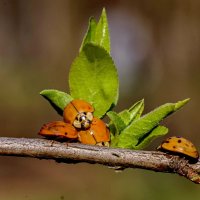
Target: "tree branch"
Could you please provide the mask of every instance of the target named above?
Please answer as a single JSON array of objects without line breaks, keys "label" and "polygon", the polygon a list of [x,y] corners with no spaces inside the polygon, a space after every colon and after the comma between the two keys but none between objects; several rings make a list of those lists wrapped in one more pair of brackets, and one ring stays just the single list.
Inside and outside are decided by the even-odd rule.
[{"label": "tree branch", "polygon": [[126,149],[122,149],[102,147],[89,145],[85,145],[78,143],[69,143],[63,142],[63,143],[51,140],[44,139],[30,138],[12,138],[0,137],[0,155],[4,156],[8,156],[29,157],[43,159],[52,159],[57,162],[70,163],[74,163],[85,162],[93,164],[100,164],[112,167],[115,169],[136,168],[151,170],[158,172],[176,173],[187,178],[195,183],[200,184],[200,161],[195,164],[189,164],[188,161],[178,156],[166,154],[166,153],[155,151],[135,151]]}]

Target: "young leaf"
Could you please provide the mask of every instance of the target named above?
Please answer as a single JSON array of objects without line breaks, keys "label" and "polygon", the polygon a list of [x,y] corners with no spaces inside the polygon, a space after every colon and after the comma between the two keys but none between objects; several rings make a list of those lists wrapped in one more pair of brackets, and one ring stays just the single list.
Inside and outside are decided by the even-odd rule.
[{"label": "young leaf", "polygon": [[137,145],[141,138],[143,137],[160,123],[164,118],[173,113],[177,110],[179,109],[189,101],[189,99],[185,99],[187,100],[180,101],[176,103],[168,103],[161,106],[149,113],[145,115],[137,120],[133,121],[128,127],[124,129],[120,135],[119,135],[117,147],[127,148],[132,148]]},{"label": "young leaf", "polygon": [[135,136],[130,134],[125,134],[127,135],[117,135],[113,138],[111,138],[111,142],[110,146],[112,147],[119,148],[126,148],[133,149],[134,146],[135,148],[136,144],[137,146],[138,140]]},{"label": "young leaf", "polygon": [[129,110],[129,111],[131,115],[131,120],[135,120],[139,118],[141,117],[139,116],[141,116],[144,109],[144,99],[143,99],[139,101],[134,104]]},{"label": "young leaf", "polygon": [[108,52],[110,53],[110,39],[108,25],[106,13],[105,8],[104,8],[102,12],[101,16],[96,28],[96,41],[98,45],[104,47],[107,51]]},{"label": "young leaf", "polygon": [[82,51],[82,48],[88,43],[92,43],[96,45],[100,46],[106,50],[106,51],[110,53],[110,38],[108,26],[108,23],[105,9],[103,9],[101,16],[98,23],[97,24],[95,20],[92,16],[89,21],[89,24],[87,32],[84,38],[80,48],[80,51]]},{"label": "young leaf", "polygon": [[[115,137],[120,134],[123,129],[132,121],[138,119],[141,115],[144,108],[144,100],[141,100],[136,103],[128,110],[126,109],[119,113],[117,113],[113,111],[109,111],[107,114],[111,121],[109,127],[111,127],[114,135],[115,135]],[[114,125],[114,129],[113,127]]]},{"label": "young leaf", "polygon": [[166,135],[168,132],[168,128],[167,128],[163,126],[159,126],[155,127],[152,131],[151,129],[150,133],[146,134],[145,137],[144,136],[135,147],[132,148],[134,149],[143,149],[147,146],[155,139],[162,136]]},{"label": "young leaf", "polygon": [[94,115],[100,118],[108,111],[113,104],[116,105],[117,100],[118,96],[118,77],[116,68],[113,61],[111,57],[105,49],[96,45],[87,43],[89,44],[84,45],[83,49],[73,63],[71,67],[69,75],[69,79],[70,93],[73,98],[77,99],[81,99],[85,100],[89,102],[94,106],[95,110]]},{"label": "young leaf", "polygon": [[47,89],[42,91],[41,90],[40,95],[41,95],[46,99],[49,101],[49,102],[54,108],[58,113],[58,114],[62,115],[63,113],[64,108],[69,102],[73,100],[73,98],[68,94],[64,92],[52,89]]},{"label": "young leaf", "polygon": [[107,114],[111,121],[111,123],[113,123],[117,132],[116,134],[119,134],[126,126],[126,125],[119,115],[115,112],[114,111],[111,111],[107,112]]},{"label": "young leaf", "polygon": [[118,112],[118,116],[122,119],[126,126],[131,122],[131,114],[128,109],[126,109],[124,110],[119,113]]},{"label": "young leaf", "polygon": [[140,118],[141,115],[144,109],[144,101],[143,99],[137,102],[130,108],[128,109],[130,110],[123,110],[123,111],[119,113],[119,115],[125,123],[127,125],[132,121],[137,119]]},{"label": "young leaf", "polygon": [[187,99],[180,101],[179,100],[176,104],[175,102],[175,106],[174,111],[176,111],[182,107],[191,100],[189,99],[191,98],[187,98]]},{"label": "young leaf", "polygon": [[86,35],[85,35],[79,51],[80,52],[85,44],[90,43],[95,43],[95,39],[96,35],[95,37],[96,32],[96,28],[97,24],[94,18],[92,16],[89,21],[89,24],[88,29]]}]

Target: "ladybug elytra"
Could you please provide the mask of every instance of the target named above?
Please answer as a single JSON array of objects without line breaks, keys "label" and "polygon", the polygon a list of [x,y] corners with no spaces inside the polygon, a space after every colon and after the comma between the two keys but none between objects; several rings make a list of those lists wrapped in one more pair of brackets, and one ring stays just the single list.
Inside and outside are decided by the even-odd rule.
[{"label": "ladybug elytra", "polygon": [[48,123],[43,125],[39,132],[39,136],[40,135],[51,138],[62,139],[71,139],[76,140],[84,144],[98,145],[105,146],[109,146],[110,137],[110,133],[109,130],[104,122],[100,119],[96,117],[93,117],[94,108],[89,103],[82,100],[76,100],[78,99],[71,101],[64,109],[64,113],[63,115],[64,121],[56,121]]},{"label": "ladybug elytra", "polygon": [[159,147],[156,149],[163,151],[170,152],[172,153],[181,155],[186,157],[190,160],[194,162],[197,162],[199,157],[199,154],[196,147],[194,146],[192,142],[182,137],[174,136],[172,137],[170,137],[163,141]]},{"label": "ladybug elytra", "polygon": [[65,122],[68,123],[72,124],[75,128],[84,129],[85,129],[89,128],[93,118],[93,115],[94,109],[91,104],[83,100],[76,99],[72,101],[64,108],[64,110],[63,117]]},{"label": "ladybug elytra", "polygon": [[85,144],[89,144],[105,146],[109,146],[110,137],[110,133],[108,128],[107,128],[105,123],[100,119],[96,117],[94,117],[90,127],[89,129],[80,131],[78,133],[78,138],[81,143]]},{"label": "ladybug elytra", "polygon": [[55,121],[43,125],[40,130],[38,134],[46,137],[59,138],[76,139],[78,137],[78,133],[76,129],[70,124],[68,124],[62,121]]}]

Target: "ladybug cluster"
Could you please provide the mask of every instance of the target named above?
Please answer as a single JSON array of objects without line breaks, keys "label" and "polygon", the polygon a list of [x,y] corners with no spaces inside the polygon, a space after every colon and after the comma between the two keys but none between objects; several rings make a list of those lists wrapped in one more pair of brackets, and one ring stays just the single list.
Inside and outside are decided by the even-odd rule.
[{"label": "ladybug cluster", "polygon": [[38,134],[49,138],[64,139],[73,140],[77,140],[84,144],[99,145],[105,146],[109,146],[110,137],[110,133],[109,130],[106,125],[102,120],[98,118],[93,116],[94,109],[92,105],[89,103],[83,100],[76,99],[72,101],[64,108],[63,117],[64,121],[56,121],[48,123],[43,125]]},{"label": "ladybug cluster", "polygon": [[157,149],[171,154],[176,154],[183,157],[187,158],[191,163],[195,163],[198,162],[199,156],[199,154],[196,147],[194,146],[192,142],[187,139],[184,138],[179,136],[173,136],[164,140],[161,144]]}]

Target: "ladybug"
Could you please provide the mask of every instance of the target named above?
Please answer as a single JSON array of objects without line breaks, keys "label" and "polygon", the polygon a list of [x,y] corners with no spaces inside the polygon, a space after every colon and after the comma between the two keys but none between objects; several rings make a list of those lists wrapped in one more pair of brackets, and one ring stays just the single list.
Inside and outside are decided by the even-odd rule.
[{"label": "ladybug", "polygon": [[192,142],[182,137],[174,136],[172,137],[170,137],[163,141],[159,147],[156,149],[163,151],[169,152],[171,153],[178,154],[187,158],[193,163],[196,163],[198,161],[199,155],[199,154],[196,147],[194,146]]},{"label": "ladybug", "polygon": [[91,104],[83,100],[76,99],[72,101],[64,108],[63,117],[65,122],[68,123],[72,124],[75,128],[82,129],[87,129],[89,128],[91,123],[93,119],[93,115],[94,109]]},{"label": "ladybug", "polygon": [[64,121],[55,121],[43,125],[40,130],[38,134],[43,136],[51,138],[64,139],[77,139],[78,137],[78,133],[76,129],[71,124],[63,122]]},{"label": "ladybug", "polygon": [[110,137],[110,133],[109,130],[104,122],[100,119],[96,117],[94,117],[91,124],[90,128],[86,130],[82,130],[78,132],[78,139],[81,143],[86,144],[96,145],[105,146],[109,146]]}]

